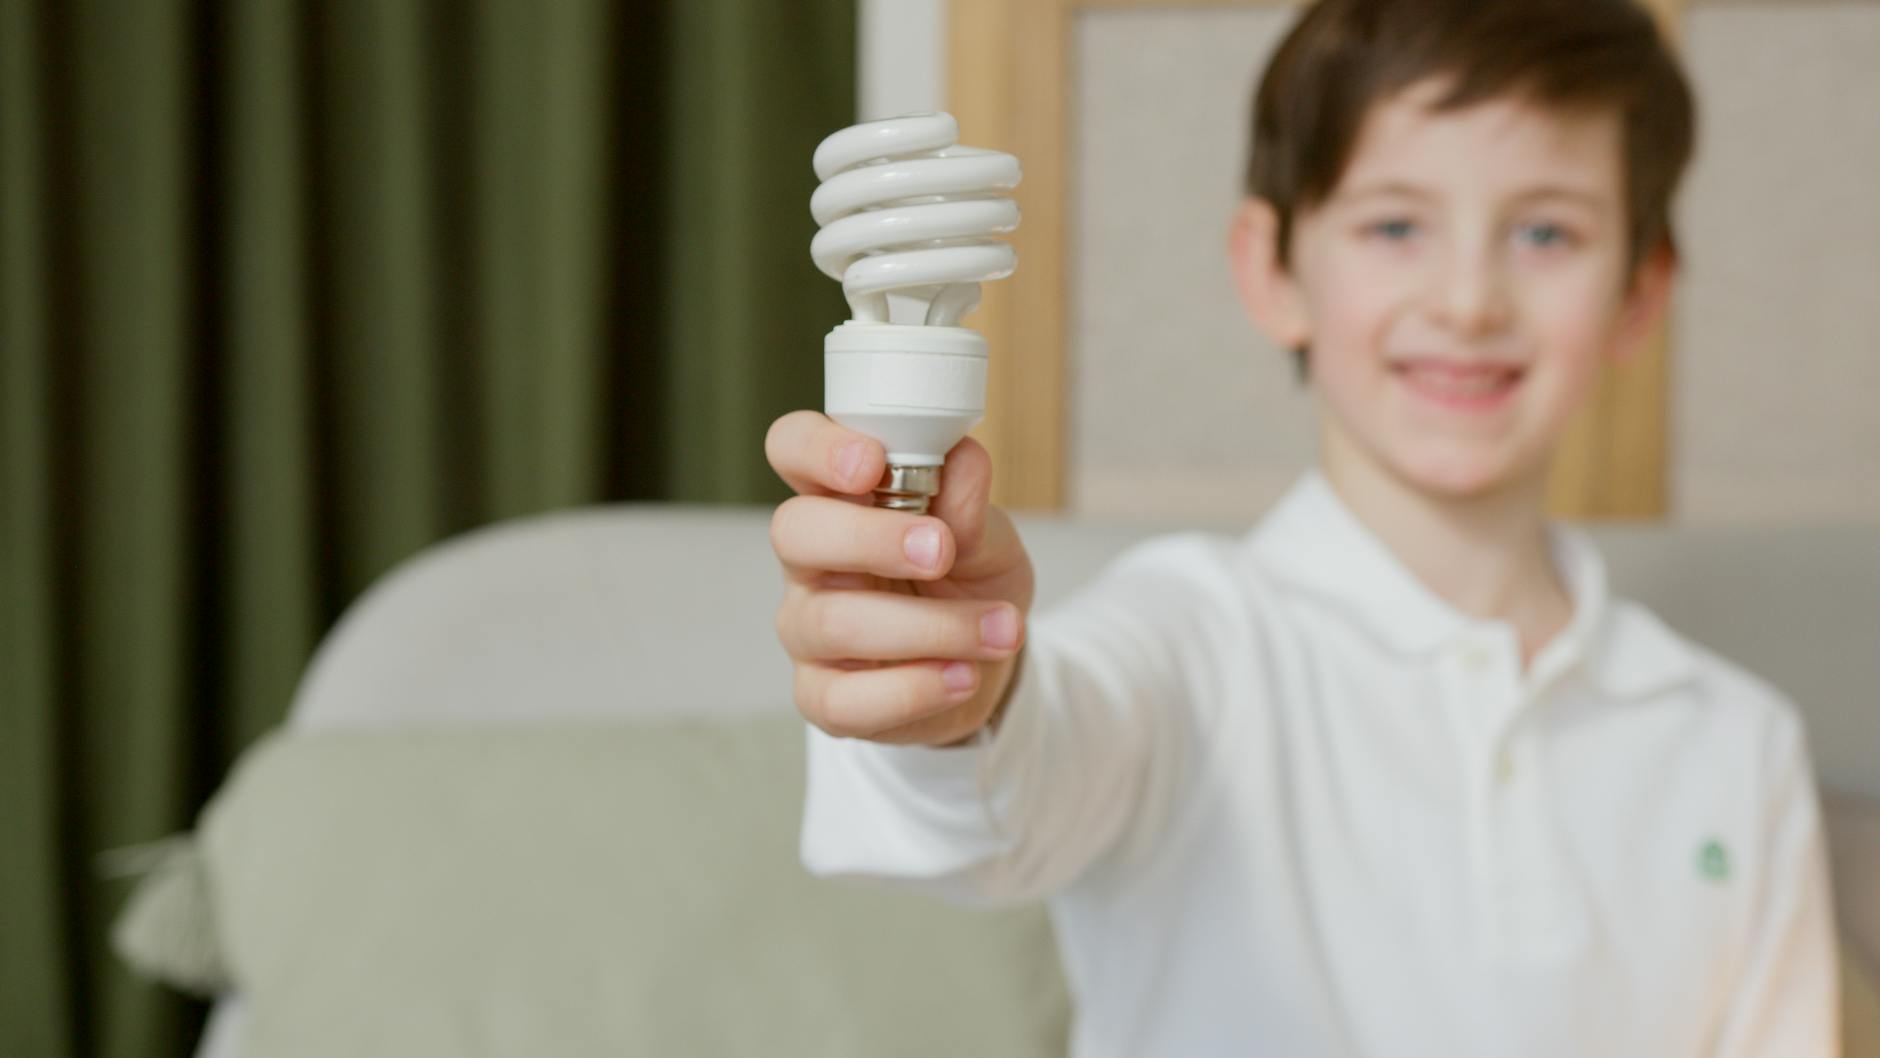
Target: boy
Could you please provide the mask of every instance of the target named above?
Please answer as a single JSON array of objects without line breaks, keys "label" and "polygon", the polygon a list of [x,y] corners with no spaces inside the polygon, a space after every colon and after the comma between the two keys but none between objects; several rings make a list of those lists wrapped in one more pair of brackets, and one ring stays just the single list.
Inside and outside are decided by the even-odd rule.
[{"label": "boy", "polygon": [[1270,63],[1256,98],[1248,196],[1230,227],[1231,264],[1249,316],[1308,367],[1319,414],[1320,462],[1241,540],[1185,535],[1142,545],[1026,634],[1032,569],[1008,517],[986,504],[990,463],[970,439],[951,453],[932,517],[866,507],[884,465],[880,446],[807,411],[779,419],[766,442],[772,465],[800,494],[777,509],[771,535],[789,578],[778,631],[797,664],[796,701],[811,725],[802,858],[815,874],[893,878],[963,902],[1000,903],[1048,896],[1076,1009],[1074,1055],[1821,1056],[1835,1051],[1836,990],[1823,845],[1804,738],[1793,706],[1769,685],[1673,633],[1639,605],[1608,597],[1601,559],[1582,534],[1543,517],[1544,473],[1560,434],[1602,367],[1636,352],[1663,311],[1675,266],[1669,204],[1692,141],[1689,91],[1648,16],[1625,0],[1323,0],[1307,12]]}]

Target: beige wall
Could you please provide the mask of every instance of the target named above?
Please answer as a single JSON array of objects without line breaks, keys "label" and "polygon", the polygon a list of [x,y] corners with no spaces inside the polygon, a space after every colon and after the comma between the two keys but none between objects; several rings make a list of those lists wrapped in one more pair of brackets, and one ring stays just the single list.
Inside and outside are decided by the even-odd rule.
[{"label": "beige wall", "polygon": [[1703,109],[1701,154],[1681,205],[1688,267],[1675,327],[1673,427],[1673,507],[1687,520],[1769,520],[1845,518],[1880,523],[1880,2],[1701,4],[1686,15],[1687,52]]},{"label": "beige wall", "polygon": [[[1693,521],[1852,520],[1880,524],[1880,95],[1880,2],[1693,4],[1684,15],[1688,61],[1704,111],[1702,151],[1681,204],[1688,268],[1673,332],[1672,518]],[[1245,520],[1259,511],[1311,458],[1310,409],[1282,353],[1252,332],[1234,301],[1225,271],[1223,233],[1244,160],[1246,112],[1254,75],[1291,16],[1281,9],[1095,10],[1076,16],[1071,236],[1071,508],[1096,515]]]},{"label": "beige wall", "polygon": [[1236,201],[1245,157],[1246,117],[1254,75],[1294,15],[1286,8],[1124,10],[1083,12],[1074,27],[1073,138],[1069,260],[1070,300],[1069,506],[1076,513],[1243,522],[1263,508],[1312,459],[1311,404],[1292,380],[1288,358],[1247,323],[1230,289],[1225,252],[1225,223]]}]

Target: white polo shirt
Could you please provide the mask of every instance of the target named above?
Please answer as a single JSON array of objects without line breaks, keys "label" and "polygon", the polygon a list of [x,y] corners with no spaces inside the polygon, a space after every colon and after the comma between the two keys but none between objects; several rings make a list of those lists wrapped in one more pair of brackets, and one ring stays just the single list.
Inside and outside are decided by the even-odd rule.
[{"label": "white polo shirt", "polygon": [[1514,627],[1461,614],[1418,581],[1312,471],[1242,540],[1185,534],[1137,546],[1076,597],[1034,620],[1020,674],[998,728],[957,749],[886,746],[808,731],[808,785],[800,853],[813,874],[891,879],[963,903],[997,905],[1047,896],[1076,1010],[1072,1055],[1097,1056],[1598,1056],[1814,1058],[1836,1052],[1838,995],[1824,846],[1804,736],[1794,706],[1770,685],[1673,633],[1642,606],[1608,597],[1602,559],[1577,529],[1553,526],[1554,557],[1574,600],[1573,620],[1523,671]]}]

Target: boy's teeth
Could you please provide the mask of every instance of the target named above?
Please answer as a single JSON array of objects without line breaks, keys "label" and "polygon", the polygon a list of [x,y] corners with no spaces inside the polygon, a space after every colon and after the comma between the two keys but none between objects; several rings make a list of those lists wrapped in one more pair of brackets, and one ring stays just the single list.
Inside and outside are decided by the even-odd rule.
[{"label": "boy's teeth", "polygon": [[1503,369],[1459,369],[1412,364],[1404,368],[1405,373],[1423,387],[1444,395],[1471,396],[1490,394],[1508,387],[1516,379],[1516,372]]}]

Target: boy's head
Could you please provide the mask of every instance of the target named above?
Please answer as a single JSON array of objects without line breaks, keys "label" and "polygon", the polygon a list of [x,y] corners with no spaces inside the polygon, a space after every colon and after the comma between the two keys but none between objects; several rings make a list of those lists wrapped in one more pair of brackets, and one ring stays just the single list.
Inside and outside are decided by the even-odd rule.
[{"label": "boy's head", "polygon": [[1670,215],[1672,196],[1693,148],[1693,105],[1687,84],[1648,14],[1629,0],[1320,0],[1306,12],[1270,62],[1255,99],[1246,204],[1236,217],[1231,244],[1238,285],[1254,319],[1313,370],[1331,443],[1343,444],[1434,490],[1466,495],[1542,474],[1559,432],[1593,388],[1601,358],[1623,358],[1642,344],[1662,310],[1675,261]]}]

